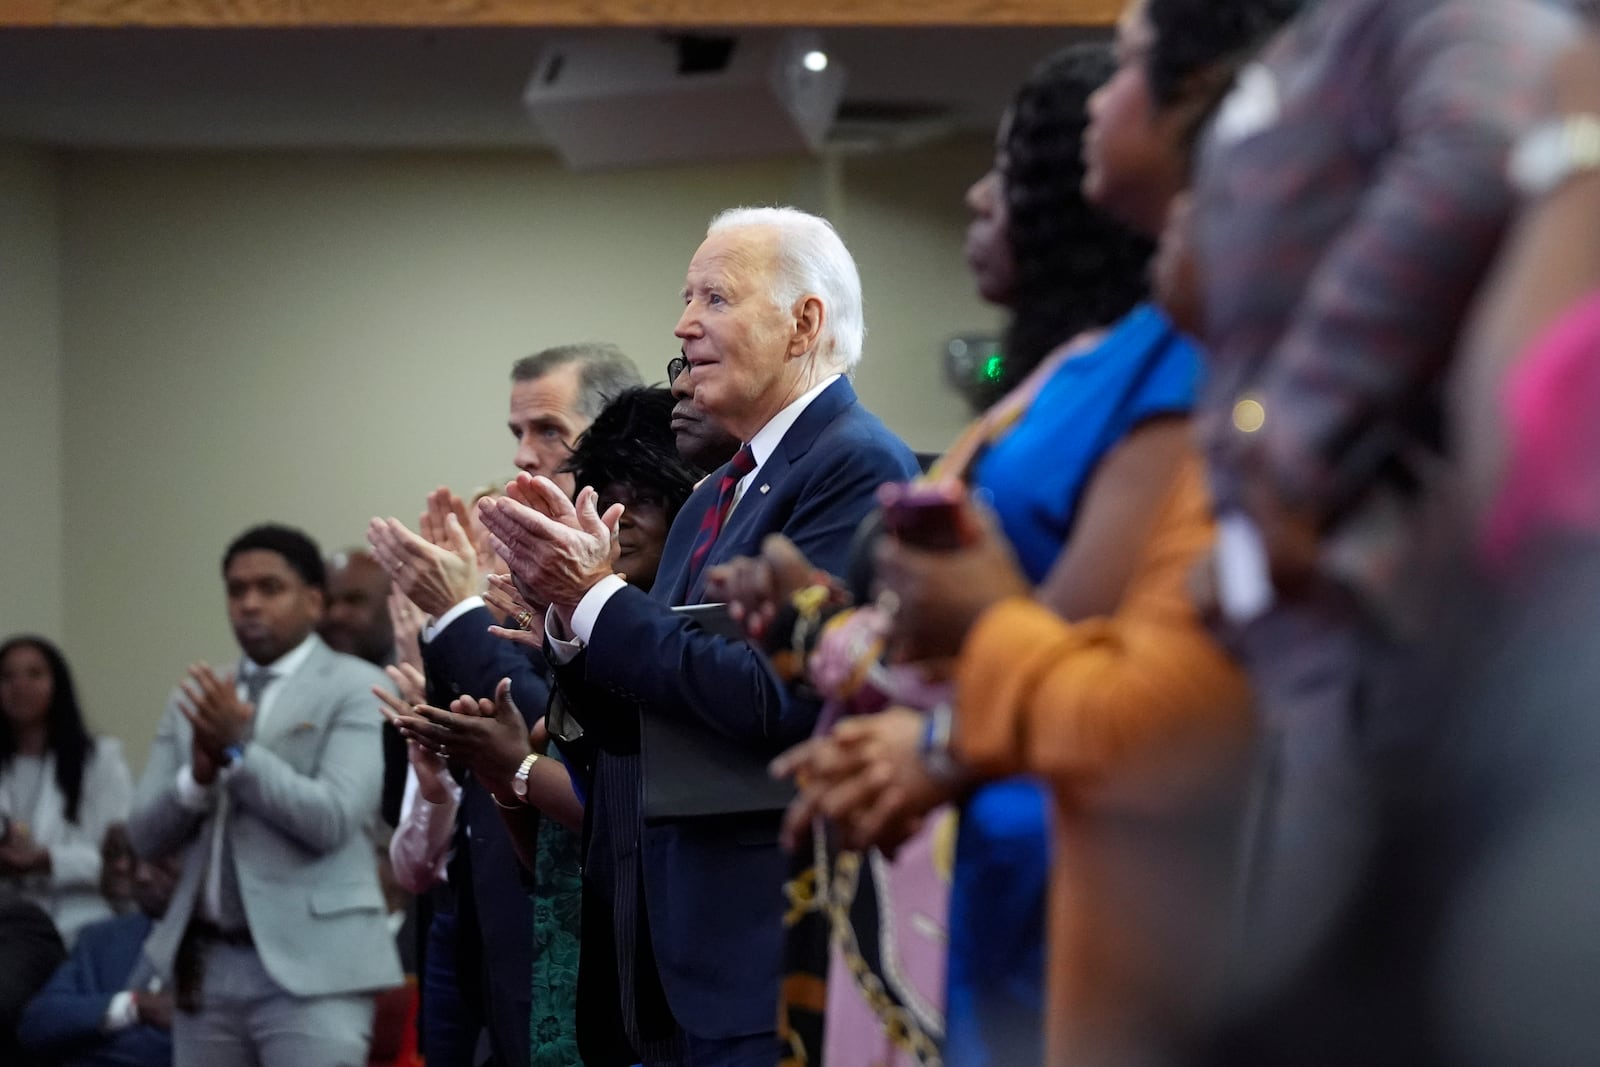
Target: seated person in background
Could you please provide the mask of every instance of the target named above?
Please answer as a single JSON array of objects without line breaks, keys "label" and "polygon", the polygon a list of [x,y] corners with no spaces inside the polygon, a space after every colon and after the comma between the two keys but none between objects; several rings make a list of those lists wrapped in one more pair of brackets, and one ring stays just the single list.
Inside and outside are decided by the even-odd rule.
[{"label": "seated person in background", "polygon": [[0,644],[0,884],[35,902],[48,912],[68,945],[80,927],[111,914],[99,891],[102,840],[108,826],[126,818],[132,793],[132,780],[116,739],[92,736],[85,725],[65,658],[53,644],[39,637],[19,636]]},{"label": "seated person in background", "polygon": [[126,824],[118,822],[108,828],[101,844],[102,868],[100,884],[101,894],[116,915],[125,915],[139,910],[135,882],[137,859],[127,835]]},{"label": "seated person in background", "polygon": [[[181,867],[181,855],[171,853],[156,860],[134,860],[131,883],[138,910],[92,924],[82,930],[70,955],[27,1006],[18,1025],[18,1040],[27,1051],[64,1067],[164,1067],[172,1062],[171,1026],[173,998],[141,951],[152,926],[165,912]],[[107,833],[103,850],[107,853],[126,842],[126,837]],[[103,870],[111,872],[114,866],[108,854]]]},{"label": "seated person in background", "polygon": [[16,1023],[24,1007],[66,955],[61,939],[47,913],[35,904],[0,886],[0,1062],[13,1067],[28,1067],[35,1062],[17,1046],[15,1039]]}]

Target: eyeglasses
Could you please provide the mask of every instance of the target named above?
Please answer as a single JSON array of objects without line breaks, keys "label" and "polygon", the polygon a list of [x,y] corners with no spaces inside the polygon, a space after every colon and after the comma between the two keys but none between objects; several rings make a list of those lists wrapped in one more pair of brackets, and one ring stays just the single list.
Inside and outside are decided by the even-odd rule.
[{"label": "eyeglasses", "polygon": [[672,358],[667,365],[667,376],[669,384],[673,383],[679,375],[688,369],[689,363],[687,359],[682,356]]}]

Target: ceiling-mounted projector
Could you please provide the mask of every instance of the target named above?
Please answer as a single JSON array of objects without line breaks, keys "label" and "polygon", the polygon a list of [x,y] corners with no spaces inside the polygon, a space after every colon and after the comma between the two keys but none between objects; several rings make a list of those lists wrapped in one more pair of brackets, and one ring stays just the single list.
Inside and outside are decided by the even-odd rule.
[{"label": "ceiling-mounted projector", "polygon": [[523,96],[525,106],[546,140],[570,169],[584,169],[761,157],[817,150],[827,132],[844,92],[844,70],[827,55],[818,34],[798,31],[751,31],[735,35],[689,34],[638,35],[622,33],[557,37],[541,49]]}]

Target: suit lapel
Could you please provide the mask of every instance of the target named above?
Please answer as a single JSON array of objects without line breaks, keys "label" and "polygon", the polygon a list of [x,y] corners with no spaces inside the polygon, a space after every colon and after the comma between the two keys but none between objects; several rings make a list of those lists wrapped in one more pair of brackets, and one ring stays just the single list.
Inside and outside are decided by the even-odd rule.
[{"label": "suit lapel", "polygon": [[650,593],[655,600],[673,606],[691,603],[685,599],[688,582],[689,564],[695,535],[707,511],[716,498],[715,489],[727,465],[708,476],[676,516],[664,547],[656,581]]},{"label": "suit lapel", "polygon": [[317,698],[321,690],[320,679],[330,666],[331,651],[317,638],[313,636],[315,643],[300,668],[282,682],[282,688],[273,696],[271,714],[264,727],[256,736],[257,741],[268,743],[290,733],[308,721],[317,725],[325,709]]},{"label": "suit lapel", "polygon": [[[674,590],[682,599],[673,599],[674,604],[697,603],[703,601],[706,576],[712,566],[743,555],[752,555],[759,551],[761,541],[767,534],[781,529],[782,523],[773,522],[773,513],[791,497],[782,487],[794,463],[805,456],[825,428],[857,400],[848,378],[841,376],[808,405],[755,474],[750,486],[734,508],[695,581],[687,590]],[[698,508],[692,529],[696,529],[710,502]],[[687,556],[685,552],[683,572],[675,577],[680,584],[687,582]],[[708,482],[714,484],[721,479],[725,467],[719,469]],[[682,513],[673,525],[683,521]]]}]

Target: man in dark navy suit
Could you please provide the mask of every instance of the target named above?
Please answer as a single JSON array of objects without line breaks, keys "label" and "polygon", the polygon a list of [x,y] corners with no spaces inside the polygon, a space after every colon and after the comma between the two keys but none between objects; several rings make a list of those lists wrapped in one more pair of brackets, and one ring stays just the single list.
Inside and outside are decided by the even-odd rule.
[{"label": "man in dark navy suit", "polygon": [[[431,1063],[452,1067],[478,1062],[468,1058],[479,1026],[487,1031],[493,1067],[528,1067],[530,1050],[533,881],[518,859],[490,791],[470,774],[463,781],[448,880],[434,896],[423,987],[424,1053]],[[399,591],[431,618],[420,637],[431,702],[445,707],[459,695],[492,696],[501,678],[511,678],[513,699],[529,724],[544,714],[549,692],[543,658],[492,636],[487,629],[495,623],[481,596],[482,576],[447,489],[431,494],[424,539],[395,520],[374,519],[367,534],[375,555]],[[512,367],[508,427],[516,444],[514,462],[521,471],[555,478],[571,492],[572,475],[561,473],[573,444],[611,397],[641,382],[636,367],[616,346],[602,343],[579,343],[548,348],[520,360]],[[515,761],[504,777],[508,786]]]},{"label": "man in dark navy suit", "polygon": [[[732,210],[717,217],[689,266],[677,330],[698,406],[744,443],[736,457],[704,481],[673,523],[653,589],[646,594],[611,572],[619,508],[597,515],[592,489],[582,489],[575,503],[545,478],[521,477],[512,496],[480,504],[480,512],[526,594],[551,606],[544,623],[557,680],[589,737],[600,745],[588,794],[583,957],[580,971],[579,1034],[587,1063],[615,1062],[603,1053],[606,995],[621,1007],[626,1034],[645,1063],[724,1067],[773,1067],[781,1053],[774,1031],[780,970],[785,859],[776,842],[778,811],[752,811],[730,796],[726,815],[643,820],[643,781],[684,772],[640,752],[640,716],[672,722],[763,760],[809,735],[819,707],[788,692],[763,656],[746,642],[714,636],[671,608],[701,602],[708,568],[734,556],[756,554],[765,536],[783,532],[819,567],[842,574],[854,534],[883,482],[913,477],[918,467],[910,450],[859,403],[847,378],[860,358],[864,330],[859,278],[852,258],[827,221],[786,207]],[[595,912],[610,915],[609,931],[588,921]]]},{"label": "man in dark navy suit", "polygon": [[[138,911],[91,924],[80,932],[71,954],[25,1008],[18,1026],[18,1039],[25,1049],[49,1061],[77,1067],[168,1067],[172,1061],[171,1019],[174,1001],[170,990],[164,990],[142,951],[154,922],[165,913],[181,868],[182,854],[170,854],[156,860],[136,860],[131,874]],[[107,835],[107,852],[114,841]]]}]

